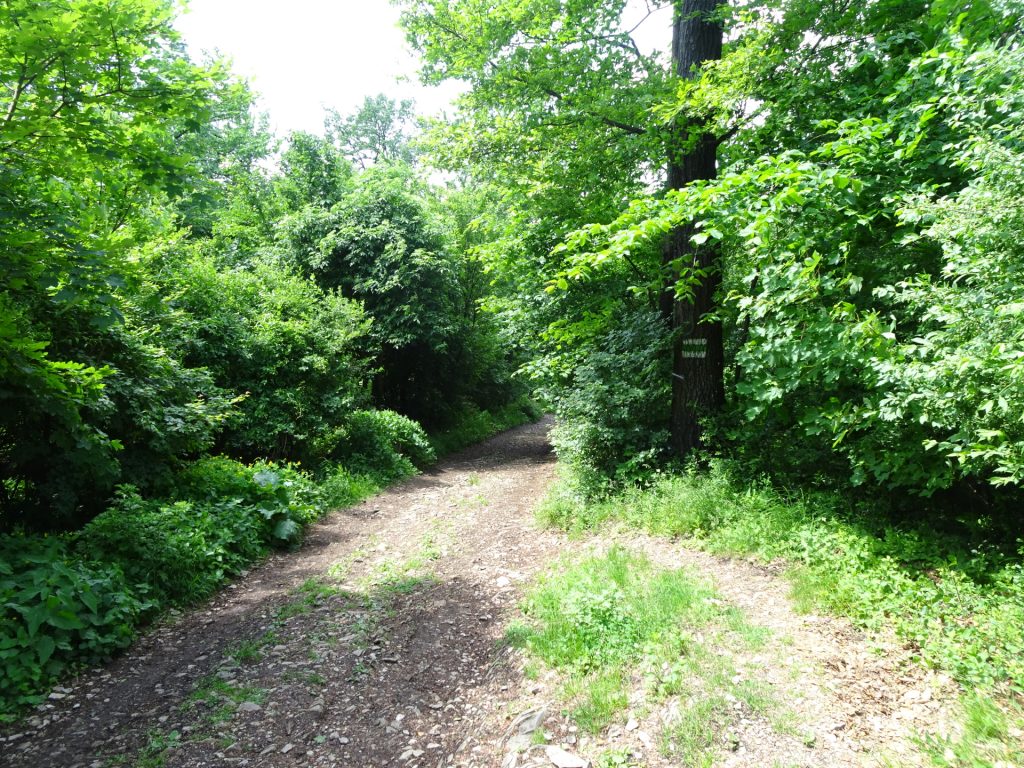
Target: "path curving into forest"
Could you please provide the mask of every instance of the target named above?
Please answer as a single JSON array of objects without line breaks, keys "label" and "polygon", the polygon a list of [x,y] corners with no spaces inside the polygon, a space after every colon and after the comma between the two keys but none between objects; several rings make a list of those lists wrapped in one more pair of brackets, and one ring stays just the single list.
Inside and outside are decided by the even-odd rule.
[{"label": "path curving into forest", "polygon": [[613,726],[599,737],[583,737],[561,711],[556,676],[525,679],[521,655],[500,643],[531,577],[558,560],[620,544],[645,551],[656,564],[697,570],[715,583],[721,595],[772,634],[768,644],[732,662],[746,674],[763,676],[801,721],[800,733],[779,734],[755,713],[744,713],[719,764],[742,766],[862,766],[896,755],[895,765],[913,765],[909,736],[942,720],[941,685],[910,664],[904,651],[873,648],[843,620],[798,616],[787,599],[787,585],[772,568],[704,555],[633,533],[611,532],[579,541],[536,527],[532,512],[556,474],[545,420],[506,433],[443,461],[438,467],[350,509],[338,511],[311,529],[301,550],[272,557],[203,607],[167,621],[113,662],[61,688],[33,719],[1,734],[0,765],[22,768],[265,766],[407,766],[411,768],[552,766],[544,744],[513,741],[527,720],[536,720],[553,743],[590,759],[607,749],[626,750],[638,766],[676,765],[658,751],[657,728],[672,714],[655,707],[631,713],[628,727]]}]

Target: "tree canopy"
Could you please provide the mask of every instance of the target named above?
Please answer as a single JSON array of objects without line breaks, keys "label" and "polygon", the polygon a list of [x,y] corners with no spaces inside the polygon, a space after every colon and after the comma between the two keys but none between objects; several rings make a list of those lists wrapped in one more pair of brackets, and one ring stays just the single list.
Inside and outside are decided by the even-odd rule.
[{"label": "tree canopy", "polygon": [[[499,303],[509,318],[543,339],[531,371],[577,425],[564,428],[563,452],[586,458],[619,443],[618,466],[629,476],[639,449],[623,421],[645,425],[647,455],[666,455],[664,411],[649,408],[648,391],[632,386],[637,366],[663,365],[664,340],[649,343],[649,355],[594,379],[592,360],[613,350],[630,317],[657,309],[666,280],[683,304],[697,302],[700,328],[722,323],[725,332],[724,407],[704,410],[715,448],[737,451],[779,471],[819,474],[823,456],[856,484],[883,484],[926,494],[964,484],[1016,484],[1019,472],[1014,396],[1014,302],[995,287],[1014,283],[995,230],[1009,234],[1018,136],[1019,3],[737,2],[719,5],[705,17],[726,30],[722,58],[674,73],[669,50],[645,55],[634,41],[625,3],[443,3],[409,0],[399,3],[410,41],[423,53],[425,80],[457,78],[472,85],[453,123],[434,127],[433,157],[453,167],[468,164],[501,190],[502,212],[480,220],[491,236],[478,250],[516,296]],[[671,181],[672,164],[692,151],[706,135],[718,145],[718,179]],[[688,246],[666,261],[664,248],[681,232]],[[712,302],[699,307],[703,286],[719,284]],[[671,5],[676,22],[687,18],[687,3]],[[683,358],[704,353],[683,339]],[[660,376],[686,379],[678,365]],[[581,405],[599,393],[606,407]]]}]

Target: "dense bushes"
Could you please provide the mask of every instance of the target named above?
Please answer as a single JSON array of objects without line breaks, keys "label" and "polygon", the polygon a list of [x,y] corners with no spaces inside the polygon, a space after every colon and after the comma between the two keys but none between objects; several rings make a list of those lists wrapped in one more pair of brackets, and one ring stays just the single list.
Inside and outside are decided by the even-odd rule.
[{"label": "dense bushes", "polygon": [[172,3],[156,2],[140,6],[62,1],[44,5],[20,0],[4,6],[0,23],[0,83],[12,97],[0,133],[6,157],[0,167],[0,426],[0,528],[16,522],[40,528],[73,525],[99,510],[114,484],[123,479],[120,458],[149,443],[153,426],[169,443],[203,441],[207,405],[215,415],[221,403],[200,372],[187,371],[152,343],[152,328],[133,323],[128,287],[139,274],[129,252],[160,224],[160,204],[198,178],[196,154],[216,155],[216,133],[248,111],[248,94],[220,66],[198,67],[189,62],[172,26]]},{"label": "dense bushes", "polygon": [[[944,11],[922,16],[847,20],[876,26],[855,67],[821,54],[838,83],[801,69],[778,80],[813,94],[835,87],[839,98],[793,104],[790,94],[766,84],[765,125],[744,126],[745,139],[722,153],[720,177],[632,203],[614,223],[580,228],[556,252],[563,261],[551,276],[550,289],[589,296],[599,283],[616,292],[621,262],[642,265],[635,258],[681,227],[692,227],[694,247],[716,248],[722,285],[713,314],[727,332],[726,403],[710,450],[731,450],[762,469],[794,478],[929,496],[950,490],[977,497],[979,510],[991,504],[1014,507],[1015,495],[993,489],[1019,485],[1024,475],[1024,435],[1020,428],[1022,339],[1020,284],[1024,90],[1016,76],[1024,61],[1019,42],[1003,34],[1016,16],[1005,7],[1005,16],[979,7],[955,20]],[[721,74],[750,64],[738,42],[721,71],[716,67],[700,85],[702,107],[740,94],[748,81],[719,80]],[[761,51],[765,40],[796,46],[789,24],[832,22],[812,16],[769,24],[748,42]],[[608,365],[604,379],[625,390],[636,376],[625,354],[621,374]],[[561,337],[559,356],[586,374],[591,363]],[[703,276],[690,264],[679,263],[682,293]],[[579,375],[568,377],[567,401],[579,399]],[[863,77],[870,67],[885,74],[866,88]],[[932,41],[920,48],[904,45],[909,39]],[[585,316],[568,320],[589,331]],[[637,278],[634,293],[650,289]],[[624,445],[620,463],[634,453]]]},{"label": "dense bushes", "polygon": [[103,660],[115,650],[127,646],[134,635],[134,628],[143,612],[152,606],[128,583],[118,564],[87,563],[71,553],[67,542],[62,539],[18,536],[0,536],[0,653],[0,720],[20,705],[36,700],[40,691],[71,666]]},{"label": "dense bushes", "polygon": [[260,533],[260,521],[254,509],[233,499],[215,504],[199,504],[187,501],[168,502],[159,500],[147,501],[125,488],[113,505],[90,522],[77,537],[77,550],[86,560],[120,564],[129,583],[141,586],[157,605],[183,603],[209,595],[218,585],[263,551]]},{"label": "dense bushes", "polygon": [[572,383],[557,400],[558,425],[553,434],[553,440],[561,458],[574,466],[581,479],[597,490],[608,480],[626,483],[641,479],[664,460],[668,453],[668,421],[671,392],[669,340],[663,319],[654,311],[635,310],[622,313],[609,323],[610,328],[588,349],[584,349],[581,363],[575,367]]},{"label": "dense bushes", "polygon": [[129,643],[139,622],[170,606],[187,605],[205,597],[273,547],[296,541],[302,527],[323,511],[320,492],[310,478],[292,468],[265,463],[248,466],[222,458],[200,461],[184,471],[183,498],[143,498],[131,486],[122,486],[113,504],[77,533],[59,536],[0,535],[0,596],[4,607],[0,617],[0,717],[36,697],[43,688],[71,667],[102,660]]},{"label": "dense bushes", "polygon": [[206,369],[221,388],[242,395],[237,417],[230,421],[217,440],[221,449],[250,460],[259,457],[315,463],[333,454],[335,433],[349,413],[369,402],[369,377],[365,335],[370,325],[359,304],[326,291],[274,261],[256,261],[246,268],[228,268],[209,255],[198,253],[178,259],[165,257],[156,275],[176,314],[166,342],[188,365]]},{"label": "dense bushes", "polygon": [[433,454],[424,432],[416,424],[393,413],[363,412],[358,423],[363,441],[347,458],[356,471],[337,466],[325,471],[321,484],[294,466],[261,461],[248,465],[223,457],[206,458],[190,464],[179,473],[175,497],[144,498],[132,486],[122,486],[112,504],[78,532],[61,536],[0,535],[0,719],[37,698],[46,686],[70,668],[101,660],[130,642],[139,623],[172,606],[186,606],[204,598],[272,549],[296,543],[305,527],[328,509],[355,501],[414,471],[413,461],[428,462]]},{"label": "dense bushes", "polygon": [[[357,173],[338,136],[293,135],[273,172],[260,167],[276,147],[248,110],[253,97],[220,63],[198,68],[189,62],[172,24],[174,4],[158,0],[137,15],[88,0],[44,6],[19,1],[3,7],[0,29],[26,28],[0,51],[0,83],[17,95],[0,130],[0,143],[9,150],[0,174],[0,530],[72,530],[107,507],[117,485],[133,485],[146,497],[173,497],[181,467],[211,451],[243,460],[300,462],[311,471],[357,454],[365,462],[349,471],[393,476],[409,469],[372,442],[400,439],[418,463],[429,459],[425,439],[390,415],[368,415],[376,406],[441,428],[457,420],[464,400],[485,407],[505,405],[521,392],[507,383],[516,362],[501,348],[494,325],[480,318],[478,300],[486,283],[461,238],[467,222],[406,163],[383,161],[395,152]],[[400,114],[384,96],[371,104],[398,119]],[[61,119],[64,108],[88,111],[82,122]],[[40,71],[25,75],[25,61],[38,61]],[[36,57],[38,45],[58,53]],[[132,74],[112,81],[113,70]]]},{"label": "dense bushes", "polygon": [[413,473],[416,467],[423,467],[435,460],[435,453],[422,429],[416,422],[392,411],[362,410],[352,414],[337,448],[338,458],[346,457],[345,466],[357,472],[379,472],[400,475]]},{"label": "dense bushes", "polygon": [[497,370],[504,374],[498,394],[507,387],[511,366],[501,364],[506,355],[497,353],[496,329],[479,319],[477,274],[480,268],[450,243],[455,236],[432,208],[444,211],[443,201],[431,201],[425,186],[407,165],[370,168],[352,179],[349,187],[334,200],[319,200],[281,219],[278,240],[288,262],[323,288],[359,301],[373,320],[367,331],[379,369],[373,381],[374,402],[381,408],[396,410],[433,428],[442,427],[458,414],[457,404],[488,386],[491,372]]}]

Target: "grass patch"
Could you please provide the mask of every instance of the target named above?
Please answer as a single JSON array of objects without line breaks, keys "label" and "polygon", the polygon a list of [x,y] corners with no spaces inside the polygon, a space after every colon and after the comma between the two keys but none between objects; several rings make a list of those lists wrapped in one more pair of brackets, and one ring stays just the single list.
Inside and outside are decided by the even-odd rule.
[{"label": "grass patch", "polygon": [[953,738],[926,737],[922,742],[926,753],[936,768],[997,768],[1024,765],[1024,709],[1018,705],[998,703],[993,699],[975,694],[964,699],[964,712],[962,733]]},{"label": "grass patch", "polygon": [[327,683],[327,678],[317,672],[289,670],[282,674],[281,680],[286,683],[298,683],[304,686],[311,687],[324,687]]},{"label": "grass patch", "polygon": [[149,734],[147,744],[140,750],[136,763],[137,768],[160,768],[165,765],[168,752],[180,746],[181,740],[181,734],[177,731],[172,731],[165,733],[153,730]]},{"label": "grass patch", "polygon": [[612,668],[583,675],[577,674],[571,676],[565,686],[564,693],[571,701],[575,702],[570,711],[572,717],[583,730],[589,733],[598,733],[613,722],[618,714],[628,707],[628,690],[629,680],[624,669]]},{"label": "grass patch", "polygon": [[348,577],[352,568],[356,563],[365,559],[369,554],[368,547],[359,547],[340,561],[333,564],[328,568],[327,574],[329,578],[339,582],[344,582]]},{"label": "grass patch", "polygon": [[986,541],[967,541],[924,528],[902,528],[826,494],[790,499],[767,487],[739,485],[722,470],[710,474],[664,477],[646,490],[632,490],[606,500],[588,502],[565,482],[547,497],[538,514],[542,522],[576,532],[591,529],[613,520],[660,535],[690,538],[711,551],[732,554],[755,554],[766,560],[785,559],[792,564],[791,578],[798,607],[849,616],[869,630],[894,629],[901,638],[917,647],[924,662],[950,672],[967,687],[1004,685],[1024,694],[1024,552],[1005,553]]},{"label": "grass patch", "polygon": [[[182,711],[202,710],[201,722],[204,727],[189,734],[188,742],[202,741],[213,738],[213,730],[234,716],[240,705],[245,702],[261,704],[266,700],[266,691],[256,686],[240,686],[231,681],[221,679],[214,674],[200,680],[194,690],[178,708]],[[148,732],[146,745],[142,746],[132,759],[123,754],[107,761],[106,765],[110,768],[123,765],[131,765],[137,768],[160,768],[166,764],[169,753],[180,746],[185,739],[178,730],[164,731],[160,729],[153,729]],[[219,744],[221,748],[228,748],[234,740],[222,738]]]},{"label": "grass patch", "polygon": [[[579,533],[613,521],[664,536],[685,538],[710,551],[789,561],[793,597],[799,609],[824,611],[849,617],[868,631],[891,630],[916,650],[922,662],[948,672],[967,689],[983,691],[995,709],[985,707],[972,697],[964,701],[964,738],[931,751],[938,766],[997,766],[988,756],[996,743],[1019,758],[1020,750],[1008,746],[1024,724],[1020,703],[1024,697],[1024,550],[998,547],[979,524],[954,533],[926,525],[897,524],[872,510],[826,493],[787,496],[765,485],[740,483],[721,467],[714,467],[709,473],[660,477],[647,489],[632,489],[606,499],[588,500],[565,480],[546,498],[537,515],[542,523]],[[1004,722],[1005,728],[977,728],[982,722]]]},{"label": "grass patch", "polygon": [[424,534],[415,553],[403,560],[385,560],[377,564],[360,582],[361,588],[387,594],[407,594],[426,584],[433,583],[434,577],[430,571],[432,563],[442,558],[444,546],[443,534],[435,528]]},{"label": "grass patch", "polygon": [[182,705],[182,709],[189,710],[202,707],[206,709],[205,719],[209,725],[216,725],[230,719],[243,702],[263,703],[267,694],[263,689],[253,686],[240,686],[214,676],[203,679]]},{"label": "grass patch", "polygon": [[385,487],[412,474],[413,470],[386,473],[352,472],[342,466],[338,465],[325,470],[319,484],[321,491],[324,495],[326,505],[333,509],[349,507],[380,492]]},{"label": "grass patch", "polygon": [[281,621],[311,612],[317,605],[329,598],[347,594],[346,592],[338,587],[321,582],[316,579],[308,579],[294,591],[297,598],[279,607],[276,613],[276,619]]},{"label": "grass patch", "polygon": [[644,557],[613,547],[605,556],[588,558],[564,571],[553,573],[542,579],[525,603],[524,612],[534,623],[521,627],[518,642],[553,667],[577,669],[586,672],[616,666],[635,656],[646,644],[680,623],[705,624],[713,614],[707,601],[713,596],[709,588],[680,571],[657,570]]},{"label": "grass patch", "polygon": [[261,660],[263,656],[263,644],[256,641],[241,641],[229,651],[229,656],[236,662],[240,664],[250,664],[255,663]]},{"label": "grass patch", "polygon": [[[616,546],[602,556],[593,556],[555,570],[539,580],[522,606],[527,621],[512,625],[506,634],[507,642],[530,653],[523,674],[536,676],[540,662],[563,673],[562,692],[574,721],[585,731],[596,734],[615,721],[630,704],[630,692],[640,679],[644,698],[657,701],[685,694],[703,702],[725,697],[746,702],[749,711],[765,713],[775,704],[764,690],[751,683],[739,682],[725,649],[751,646],[747,638],[763,643],[763,634],[755,632],[705,584],[682,571],[657,568],[644,557]],[[695,639],[698,632],[705,638],[700,643]],[[726,723],[734,714],[726,711]],[[666,744],[676,744],[673,736]]]},{"label": "grass patch", "polygon": [[704,625],[714,617],[710,589],[681,571],[656,570],[646,558],[616,547],[601,557],[592,557],[542,578],[522,606],[529,621],[509,628],[507,641],[567,675],[564,693],[571,703],[573,716],[584,730],[597,733],[627,706],[628,674],[637,658],[649,647],[675,636],[683,625]]},{"label": "grass patch", "polygon": [[717,736],[728,727],[731,715],[731,710],[728,700],[716,694],[698,700],[683,710],[680,717],[665,729],[662,734],[662,752],[681,760],[681,764],[691,768],[709,768],[713,765],[718,743]]},{"label": "grass patch", "polygon": [[629,749],[621,748],[620,749],[608,750],[601,753],[596,760],[596,768],[642,768],[643,764],[642,760],[639,756],[635,757]]}]

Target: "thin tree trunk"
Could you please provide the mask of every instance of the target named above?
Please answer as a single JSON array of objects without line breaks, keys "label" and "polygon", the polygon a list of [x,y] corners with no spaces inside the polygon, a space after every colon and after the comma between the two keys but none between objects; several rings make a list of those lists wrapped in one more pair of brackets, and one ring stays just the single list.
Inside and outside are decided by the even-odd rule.
[{"label": "thin tree trunk", "polygon": [[[690,224],[671,232],[665,243],[663,258],[666,267],[673,263],[692,265],[708,273],[696,287],[693,298],[676,299],[674,289],[677,275],[671,273],[660,305],[674,332],[672,387],[671,435],[674,451],[684,456],[699,445],[701,436],[700,418],[721,409],[724,403],[724,362],[722,323],[704,319],[715,307],[715,295],[721,280],[718,264],[718,250],[712,241],[696,248],[690,241],[694,231]],[[723,31],[716,14],[725,0],[677,0],[673,30],[673,59],[676,73],[683,78],[692,78],[703,62],[722,58]],[[672,127],[674,139],[669,142],[668,189],[681,189],[695,181],[713,179],[717,176],[717,138],[697,124],[689,123]]]}]

